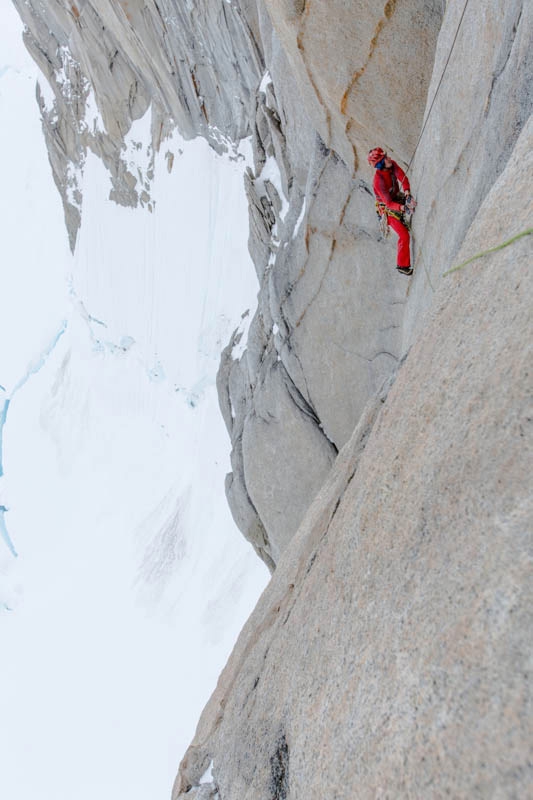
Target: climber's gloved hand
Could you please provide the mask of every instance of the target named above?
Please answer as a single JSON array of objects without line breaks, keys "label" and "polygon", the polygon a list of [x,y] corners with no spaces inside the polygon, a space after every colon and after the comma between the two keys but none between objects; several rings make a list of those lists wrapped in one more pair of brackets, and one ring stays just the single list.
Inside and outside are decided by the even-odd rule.
[{"label": "climber's gloved hand", "polygon": [[415,209],[417,204],[413,197],[411,195],[407,195],[405,201],[405,205],[407,209],[411,212],[414,212]]}]

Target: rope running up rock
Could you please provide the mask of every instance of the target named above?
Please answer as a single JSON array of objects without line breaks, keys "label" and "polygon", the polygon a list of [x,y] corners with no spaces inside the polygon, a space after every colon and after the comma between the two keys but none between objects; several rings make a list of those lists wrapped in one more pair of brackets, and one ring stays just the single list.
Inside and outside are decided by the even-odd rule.
[{"label": "rope running up rock", "polygon": [[427,123],[429,119],[438,93],[444,77],[447,68],[458,37],[459,31],[461,27],[469,1],[470,0],[466,0],[459,22],[445,65],[432,101],[412,156],[406,170],[406,174],[410,168],[425,130]]}]

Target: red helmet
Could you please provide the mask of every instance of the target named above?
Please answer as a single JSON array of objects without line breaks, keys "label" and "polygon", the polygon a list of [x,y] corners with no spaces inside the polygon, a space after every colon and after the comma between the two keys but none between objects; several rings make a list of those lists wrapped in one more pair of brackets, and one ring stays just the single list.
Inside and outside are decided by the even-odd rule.
[{"label": "red helmet", "polygon": [[380,147],[377,147],[370,150],[368,154],[368,163],[372,166],[374,166],[382,160],[386,156],[386,152]]}]

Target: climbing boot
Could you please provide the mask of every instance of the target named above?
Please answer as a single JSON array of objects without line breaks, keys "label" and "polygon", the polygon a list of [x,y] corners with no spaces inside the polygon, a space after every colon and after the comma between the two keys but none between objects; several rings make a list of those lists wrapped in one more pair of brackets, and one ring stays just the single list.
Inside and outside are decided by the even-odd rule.
[{"label": "climbing boot", "polygon": [[413,273],[413,268],[409,266],[410,267],[405,267],[397,266],[397,270],[402,274],[409,276]]}]

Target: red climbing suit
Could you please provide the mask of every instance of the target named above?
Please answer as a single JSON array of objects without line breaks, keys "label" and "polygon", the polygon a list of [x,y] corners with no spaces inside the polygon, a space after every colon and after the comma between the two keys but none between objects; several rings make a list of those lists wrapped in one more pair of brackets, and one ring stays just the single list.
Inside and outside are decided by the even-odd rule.
[{"label": "red climbing suit", "polygon": [[[379,203],[383,203],[387,210],[401,213],[404,202],[400,193],[400,187],[405,194],[410,194],[410,185],[407,177],[401,168],[396,162],[392,160],[392,168],[376,169],[373,182],[374,192]],[[408,229],[401,221],[394,216],[387,214],[389,226],[398,234],[397,259],[397,266],[404,267],[410,267],[410,238]]]}]

